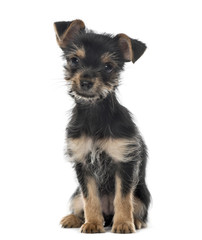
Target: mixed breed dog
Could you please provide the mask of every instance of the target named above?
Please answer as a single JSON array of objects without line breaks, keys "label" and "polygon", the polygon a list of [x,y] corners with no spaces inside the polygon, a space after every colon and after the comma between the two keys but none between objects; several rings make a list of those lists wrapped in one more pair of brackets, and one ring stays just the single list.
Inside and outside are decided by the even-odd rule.
[{"label": "mixed breed dog", "polygon": [[125,62],[134,62],[138,60],[144,52],[146,48],[145,44],[137,40],[131,38],[124,34],[119,34],[115,36],[108,34],[98,34],[90,30],[87,30],[83,21],[79,20],[64,22],[58,22],[54,23],[54,27],[58,44],[63,51],[63,56],[66,60],[65,69],[65,78],[69,87],[69,93],[75,101],[75,106],[72,111],[72,116],[66,130],[67,154],[69,159],[73,162],[79,185],[71,199],[71,214],[65,217],[60,221],[63,228],[80,228],[82,233],[100,233],[105,232],[104,226],[111,226],[114,233],[133,233],[136,229],[140,229],[146,226],[150,201],[150,194],[145,182],[145,173],[147,158],[147,149],[138,129],[132,119],[130,112],[117,101],[116,94],[116,90],[119,84],[119,78],[121,71],[123,71]]}]

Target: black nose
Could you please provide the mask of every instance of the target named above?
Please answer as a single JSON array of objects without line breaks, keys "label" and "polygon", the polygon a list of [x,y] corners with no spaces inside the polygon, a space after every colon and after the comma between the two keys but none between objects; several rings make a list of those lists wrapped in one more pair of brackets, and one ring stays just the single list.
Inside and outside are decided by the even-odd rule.
[{"label": "black nose", "polygon": [[86,90],[90,90],[88,89],[92,88],[93,84],[93,82],[86,80],[80,80],[80,83],[81,89]]}]

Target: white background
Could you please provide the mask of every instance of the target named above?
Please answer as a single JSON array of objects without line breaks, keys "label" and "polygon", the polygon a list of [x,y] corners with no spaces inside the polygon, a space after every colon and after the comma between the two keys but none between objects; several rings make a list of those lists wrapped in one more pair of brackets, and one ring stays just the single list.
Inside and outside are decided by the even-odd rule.
[{"label": "white background", "polygon": [[201,22],[202,22],[200,1],[193,0],[173,1],[155,0],[149,1],[86,1],[58,1],[11,1],[7,0],[0,3],[0,113],[0,195],[0,238],[5,240],[9,239],[68,239],[75,236],[79,239],[121,239],[123,236],[110,233],[91,235],[80,234],[78,229],[60,229],[59,222],[62,217],[68,213],[68,200],[76,186],[76,179],[70,164],[64,158],[63,151],[66,125],[68,120],[68,114],[73,105],[73,101],[67,96],[65,82],[63,78],[63,63],[60,57],[61,51],[56,43],[53,27],[53,21],[68,21],[78,18],[83,20],[88,28],[101,32],[105,32],[117,34],[122,32],[147,44],[148,48],[144,55],[134,64],[128,63],[125,71],[122,75],[122,84],[119,89],[119,99],[133,114],[148,146],[150,156],[147,171],[147,180],[153,199],[150,211],[149,224],[148,228],[131,235],[125,235],[124,239],[202,239],[201,229],[202,199],[201,191],[202,173],[202,155],[201,151],[202,121],[201,106],[202,100],[201,87],[202,75],[201,71],[202,45]]}]

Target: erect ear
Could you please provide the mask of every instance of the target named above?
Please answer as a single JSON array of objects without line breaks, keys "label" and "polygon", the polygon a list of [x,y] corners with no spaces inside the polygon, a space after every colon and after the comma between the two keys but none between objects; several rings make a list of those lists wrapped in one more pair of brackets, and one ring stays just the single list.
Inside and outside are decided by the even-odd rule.
[{"label": "erect ear", "polygon": [[85,24],[80,20],[73,20],[75,21],[61,22],[56,22],[54,23],[54,27],[56,35],[56,37],[58,44],[62,49],[66,48],[66,47],[71,40],[80,32],[85,29]]},{"label": "erect ear", "polygon": [[137,40],[129,38],[127,35],[123,34],[119,34],[116,36],[118,39],[120,48],[122,52],[124,59],[126,62],[131,61],[134,63],[136,61],[140,58],[146,49],[146,45],[143,43]]}]

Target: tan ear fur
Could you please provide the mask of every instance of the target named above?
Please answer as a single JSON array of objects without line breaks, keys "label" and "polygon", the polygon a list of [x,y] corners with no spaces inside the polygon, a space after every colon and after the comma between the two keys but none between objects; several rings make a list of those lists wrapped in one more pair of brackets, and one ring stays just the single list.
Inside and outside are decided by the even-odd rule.
[{"label": "tan ear fur", "polygon": [[54,28],[56,35],[56,37],[58,44],[62,49],[66,47],[70,41],[74,38],[74,36],[78,34],[80,31],[85,29],[85,25],[83,21],[81,20],[75,20],[71,22],[55,22],[54,24]]},{"label": "tan ear fur", "polygon": [[118,34],[116,37],[118,38],[120,49],[122,52],[124,59],[126,62],[131,61],[134,63],[135,62],[140,58],[145,51],[147,47],[146,46],[143,42],[139,41],[140,40],[133,39],[129,37],[125,34]]},{"label": "tan ear fur", "polygon": [[135,62],[133,54],[132,44],[131,43],[131,39],[125,34],[122,33],[117,35],[119,39],[119,44],[124,57],[125,61],[132,61],[133,63]]}]

